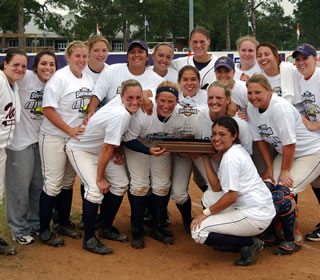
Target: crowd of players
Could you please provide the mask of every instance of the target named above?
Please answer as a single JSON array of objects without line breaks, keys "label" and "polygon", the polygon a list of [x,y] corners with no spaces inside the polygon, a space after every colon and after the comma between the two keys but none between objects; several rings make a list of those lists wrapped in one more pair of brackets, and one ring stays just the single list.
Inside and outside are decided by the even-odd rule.
[{"label": "crowd of players", "polygon": [[[74,238],[82,238],[82,231],[70,221],[74,181],[77,174],[80,178],[83,203],[83,248],[97,254],[110,254],[113,250],[96,238],[95,229],[99,222],[99,237],[126,243],[130,239],[113,225],[124,195],[128,194],[131,210],[131,243],[133,248],[140,249],[144,248],[145,222],[149,218],[149,236],[171,246],[175,239],[169,228],[167,205],[171,197],[179,210],[185,230],[197,243],[206,244],[222,251],[240,251],[240,259],[236,260],[235,265],[251,265],[262,247],[276,245],[275,253],[279,255],[292,254],[301,248],[303,238],[298,228],[298,194],[310,184],[320,204],[320,112],[319,108],[320,86],[316,49],[308,44],[299,45],[293,53],[295,64],[284,62],[272,42],[259,44],[253,36],[243,36],[236,41],[241,63],[235,65],[230,57],[217,57],[208,53],[210,44],[209,31],[198,26],[191,32],[189,43],[194,54],[173,60],[174,52],[172,44],[160,43],[154,48],[152,58],[155,66],[148,66],[148,44],[138,39],[129,43],[126,64],[105,65],[110,43],[102,36],[92,36],[87,42],[75,41],[68,45],[65,55],[68,65],[57,71],[57,59],[51,51],[43,50],[37,54],[31,70],[27,70],[28,56],[21,50],[8,51],[0,72],[1,93],[0,98],[0,154],[0,204],[5,189],[7,219],[14,240],[23,245],[34,243],[34,235],[39,235],[40,240],[48,245],[58,247],[65,241],[50,229],[51,219],[55,221],[54,232]],[[184,139],[211,140],[213,153],[168,152],[157,144],[165,138]],[[203,213],[193,218],[191,214],[191,200],[188,190],[191,172],[196,183],[204,193],[202,200]],[[0,254],[15,254],[16,250],[0,238]],[[320,224],[314,231],[305,235],[306,240],[320,241]]]}]

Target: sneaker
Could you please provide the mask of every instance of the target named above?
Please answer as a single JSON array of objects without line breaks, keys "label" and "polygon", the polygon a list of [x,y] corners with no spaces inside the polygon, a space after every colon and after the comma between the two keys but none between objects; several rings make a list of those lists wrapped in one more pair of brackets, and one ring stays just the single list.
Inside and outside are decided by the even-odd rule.
[{"label": "sneaker", "polygon": [[57,228],[57,232],[63,235],[65,235],[72,238],[76,239],[80,239],[82,235],[80,231],[77,229],[73,223],[69,223],[68,225],[59,225]]},{"label": "sneaker", "polygon": [[305,236],[305,239],[311,241],[320,241],[320,222],[316,227],[316,228],[313,232],[309,233],[308,232]]},{"label": "sneaker", "polygon": [[248,265],[253,264],[259,252],[263,249],[264,243],[263,241],[255,237],[253,237],[252,240],[253,240],[253,244],[250,246],[246,246],[241,248],[240,251],[240,259],[239,259],[235,261],[235,265],[243,266],[247,266]]},{"label": "sneaker", "polygon": [[15,241],[22,245],[26,245],[31,244],[34,242],[34,238],[30,235],[28,235],[17,237],[13,235],[12,237],[13,241]]},{"label": "sneaker", "polygon": [[0,239],[0,254],[3,255],[12,255],[16,254],[16,249],[8,244],[1,238]]},{"label": "sneaker", "polygon": [[64,245],[64,240],[55,236],[54,235],[49,229],[47,229],[43,232],[39,234],[41,235],[39,237],[41,242],[42,242],[50,246],[57,247]]},{"label": "sneaker", "polygon": [[301,249],[301,245],[297,245],[295,242],[291,241],[283,241],[275,250],[274,254],[277,255],[286,255],[293,254],[295,252],[299,251]]},{"label": "sneaker", "polygon": [[30,234],[32,237],[35,236],[39,236],[40,234],[40,230],[38,230],[32,229],[30,233]]},{"label": "sneaker", "polygon": [[116,227],[112,226],[111,227],[105,228],[101,228],[99,232],[99,236],[104,239],[107,239],[115,241],[124,242],[128,242],[128,237],[126,234],[120,233],[118,229]]},{"label": "sneaker", "polygon": [[86,241],[83,241],[83,247],[84,249],[96,254],[100,254],[103,255],[112,253],[112,248],[101,243],[100,240],[95,237],[93,237]]}]

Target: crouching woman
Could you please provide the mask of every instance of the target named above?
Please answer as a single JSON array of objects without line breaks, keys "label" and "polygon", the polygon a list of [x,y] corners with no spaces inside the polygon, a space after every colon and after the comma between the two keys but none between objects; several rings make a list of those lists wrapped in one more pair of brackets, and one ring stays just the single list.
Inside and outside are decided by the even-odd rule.
[{"label": "crouching woman", "polygon": [[206,244],[217,248],[235,250],[240,250],[240,254],[241,258],[234,263],[237,265],[248,265],[253,263],[258,253],[263,247],[263,241],[259,240],[255,236],[263,232],[269,225],[275,215],[275,210],[270,192],[258,174],[250,156],[240,144],[238,139],[239,129],[236,121],[229,117],[222,117],[213,124],[212,131],[212,143],[217,152],[215,158],[221,158],[218,175],[214,172],[209,155],[203,155],[203,160],[207,176],[212,189],[208,189],[204,194],[202,201],[204,208],[203,213],[196,217],[191,224],[192,236],[197,243]]}]

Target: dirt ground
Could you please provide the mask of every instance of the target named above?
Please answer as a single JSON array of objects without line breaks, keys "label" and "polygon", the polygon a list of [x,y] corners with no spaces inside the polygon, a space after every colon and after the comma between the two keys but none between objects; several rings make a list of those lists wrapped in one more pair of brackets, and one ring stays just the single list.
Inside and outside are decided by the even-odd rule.
[{"label": "dirt ground", "polygon": [[[42,244],[38,240],[33,244],[25,246],[15,244],[18,252],[16,256],[0,256],[0,279],[21,280],[44,279],[48,280],[59,279],[65,280],[72,279],[84,279],[88,280],[105,279],[111,280],[116,279],[140,280],[149,279],[176,279],[199,279],[203,280],[210,279],[226,280],[224,279],[267,280],[271,279],[280,280],[306,279],[311,280],[320,279],[320,267],[319,262],[320,242],[305,242],[301,251],[289,256],[273,256],[273,248],[264,249],[258,257],[255,265],[244,267],[238,267],[232,264],[239,254],[234,253],[224,253],[216,251],[204,245],[195,244],[191,237],[184,232],[180,216],[174,203],[170,202],[169,209],[171,216],[171,229],[175,236],[175,243],[171,246],[164,245],[146,236],[145,241],[145,248],[141,250],[132,249],[130,243],[121,243],[110,241],[103,241],[112,247],[114,252],[110,255],[101,256],[90,253],[82,249],[82,240],[75,240],[65,237],[65,246],[58,248],[52,248]],[[299,195],[300,223],[300,228],[303,233],[312,231],[315,225],[320,219],[320,209],[310,188],[303,193]],[[130,231],[130,210],[127,197],[123,202],[117,217],[115,224],[120,230],[129,235]],[[195,216],[201,212],[201,191],[191,183],[190,191],[193,202],[193,215]],[[74,193],[74,199],[73,208],[80,210],[81,204],[79,186],[77,183]]]}]

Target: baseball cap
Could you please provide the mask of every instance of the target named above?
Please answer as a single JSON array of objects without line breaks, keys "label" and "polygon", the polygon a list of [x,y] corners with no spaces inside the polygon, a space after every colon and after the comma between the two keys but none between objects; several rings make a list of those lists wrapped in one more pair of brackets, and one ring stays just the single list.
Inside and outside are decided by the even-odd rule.
[{"label": "baseball cap", "polygon": [[218,58],[218,59],[215,63],[214,67],[215,71],[220,67],[222,66],[225,67],[230,70],[234,70],[235,69],[235,65],[232,59],[226,56],[225,56]]},{"label": "baseball cap", "polygon": [[145,42],[141,40],[134,40],[130,42],[128,46],[127,52],[129,52],[134,45],[138,45],[144,49],[148,54],[148,44]]},{"label": "baseball cap", "polygon": [[305,58],[311,55],[316,57],[317,55],[316,51],[310,46],[306,44],[302,44],[304,45],[299,45],[295,50],[292,55],[293,58],[297,58],[296,57],[299,53],[303,55],[304,58],[305,56]]}]

